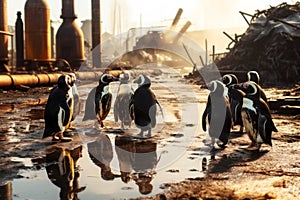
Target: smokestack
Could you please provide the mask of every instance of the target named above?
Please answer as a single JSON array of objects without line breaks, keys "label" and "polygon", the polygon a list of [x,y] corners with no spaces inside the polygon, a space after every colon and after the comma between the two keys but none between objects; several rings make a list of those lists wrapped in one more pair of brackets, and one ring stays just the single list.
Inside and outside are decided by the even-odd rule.
[{"label": "smokestack", "polygon": [[21,70],[22,66],[23,68],[24,60],[24,43],[23,26],[23,22],[21,18],[21,13],[19,10],[17,13],[17,19],[15,25],[15,32],[16,54],[16,66],[17,70]]},{"label": "smokestack", "polygon": [[174,44],[176,44],[182,35],[186,32],[189,27],[190,27],[191,23],[189,20],[188,23],[187,21],[185,25],[184,25],[176,36],[174,40],[173,41]]},{"label": "smokestack", "polygon": [[84,37],[81,29],[77,24],[75,20],[77,16],[74,12],[74,0],[62,0],[62,13],[61,17],[63,20],[63,22],[59,28],[56,35],[56,54],[57,60],[62,59],[66,60],[70,65],[73,69],[77,70],[80,68],[81,64],[85,59],[84,54]]},{"label": "smokestack", "polygon": [[62,0],[62,13],[61,18],[64,19],[76,19],[77,17],[77,15],[75,15],[74,8],[74,1],[72,0]]},{"label": "smokestack", "polygon": [[[8,64],[8,35],[6,34],[0,33],[0,70],[2,70],[1,68],[5,65],[3,64]],[[7,32],[8,32],[7,11],[7,1],[5,0],[0,0],[0,31]]]},{"label": "smokestack", "polygon": [[48,61],[52,60],[51,59],[51,42],[50,33],[50,8],[46,0],[27,0],[25,4],[25,50],[26,60]]},{"label": "smokestack", "polygon": [[179,8],[175,17],[172,24],[170,29],[173,30],[174,30],[178,23],[180,19],[181,15],[183,11],[183,9],[181,8]]},{"label": "smokestack", "polygon": [[92,50],[93,62],[93,66],[97,67],[101,67],[101,61],[102,61],[101,57],[102,47],[101,49],[102,44],[101,31],[101,23],[100,4],[100,0],[92,0]]}]

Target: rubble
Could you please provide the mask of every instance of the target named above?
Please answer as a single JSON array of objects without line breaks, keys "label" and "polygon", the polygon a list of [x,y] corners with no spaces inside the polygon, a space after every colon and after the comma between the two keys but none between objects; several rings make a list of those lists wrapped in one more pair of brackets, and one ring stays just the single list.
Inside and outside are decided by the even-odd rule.
[{"label": "rubble", "polygon": [[255,70],[259,72],[262,79],[262,83],[268,83],[274,86],[278,86],[280,84],[292,84],[299,83],[300,65],[300,50],[299,46],[300,42],[300,2],[298,2],[293,5],[283,3],[275,7],[270,7],[269,9],[258,11],[253,15],[246,32],[241,35],[236,35],[228,46],[229,51],[225,57],[215,61],[220,71],[224,70],[243,71]]}]

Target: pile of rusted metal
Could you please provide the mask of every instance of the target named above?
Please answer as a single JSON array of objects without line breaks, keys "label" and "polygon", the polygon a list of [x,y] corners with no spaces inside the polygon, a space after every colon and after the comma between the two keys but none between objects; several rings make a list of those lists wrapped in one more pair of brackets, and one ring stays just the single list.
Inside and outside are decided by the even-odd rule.
[{"label": "pile of rusted metal", "polygon": [[[256,12],[248,22],[249,26],[245,33],[230,39],[233,41],[228,45],[229,53],[223,58],[215,62],[220,70],[244,71],[255,70],[259,72],[264,83],[289,84],[300,83],[300,3],[298,2],[292,6],[286,3],[283,3],[275,7],[271,7],[268,9]],[[246,20],[246,17],[243,15]]]}]

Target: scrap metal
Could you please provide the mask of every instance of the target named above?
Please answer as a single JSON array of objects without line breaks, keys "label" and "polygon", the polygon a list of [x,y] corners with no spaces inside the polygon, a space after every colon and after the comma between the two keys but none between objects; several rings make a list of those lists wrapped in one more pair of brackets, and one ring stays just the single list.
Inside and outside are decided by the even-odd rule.
[{"label": "scrap metal", "polygon": [[[238,70],[246,71],[255,70],[259,72],[262,78],[262,82],[272,84],[275,86],[280,83],[285,84],[294,84],[300,82],[300,50],[299,46],[300,42],[300,3],[298,2],[292,6],[286,3],[283,3],[275,7],[271,7],[268,9],[256,12],[252,17],[246,32],[234,38],[228,47],[229,51],[225,57],[215,61],[216,64],[220,70],[224,69],[233,71]],[[251,16],[248,13],[247,16]]]}]

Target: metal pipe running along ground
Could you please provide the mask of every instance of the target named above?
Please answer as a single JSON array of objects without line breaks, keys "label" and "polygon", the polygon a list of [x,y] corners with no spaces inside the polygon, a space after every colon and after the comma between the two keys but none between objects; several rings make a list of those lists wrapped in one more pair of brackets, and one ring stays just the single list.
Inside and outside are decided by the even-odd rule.
[{"label": "metal pipe running along ground", "polygon": [[[70,73],[63,72],[59,73],[51,73],[29,74],[16,74],[12,75],[10,74],[0,75],[0,88],[8,88],[18,86],[36,86],[34,87],[56,84],[59,77],[60,76],[64,74],[72,74]],[[103,72],[99,72],[95,71],[96,72],[78,72],[72,73],[76,75],[77,79],[81,80],[98,81]],[[123,71],[119,70],[113,70],[108,72],[106,72],[113,75],[114,76],[118,76]],[[136,73],[131,71],[132,75]]]}]

